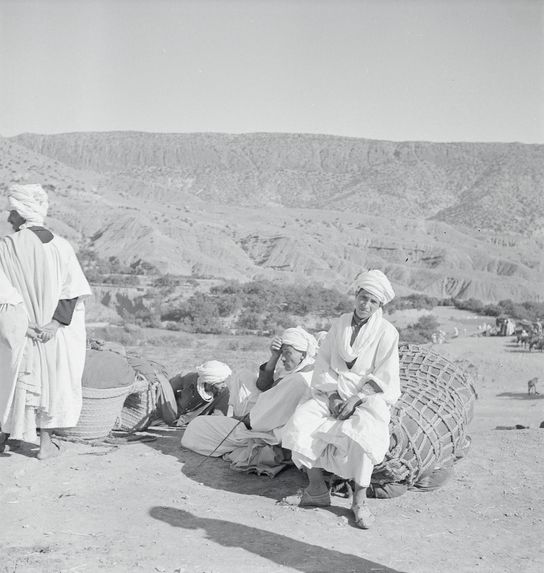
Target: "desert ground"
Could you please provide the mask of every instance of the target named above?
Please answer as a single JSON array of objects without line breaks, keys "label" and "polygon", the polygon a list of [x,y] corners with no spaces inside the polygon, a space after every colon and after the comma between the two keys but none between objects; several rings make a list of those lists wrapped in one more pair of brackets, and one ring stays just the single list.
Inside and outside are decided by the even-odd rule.
[{"label": "desert ground", "polygon": [[[473,445],[467,457],[456,465],[454,477],[440,490],[425,493],[411,492],[392,500],[369,500],[377,519],[373,529],[366,531],[355,528],[349,512],[349,500],[335,497],[331,509],[304,509],[276,503],[305,484],[304,475],[290,468],[273,479],[234,473],[222,459],[207,459],[180,448],[181,430],[165,428],[150,429],[155,441],[105,448],[64,442],[62,457],[45,461],[35,459],[36,445],[26,444],[19,452],[8,451],[0,457],[0,502],[1,506],[0,565],[1,573],[112,572],[218,573],[223,572],[356,572],[427,573],[448,572],[530,573],[544,570],[544,456],[544,429],[538,429],[544,418],[544,352],[529,352],[517,347],[510,338],[475,336],[480,318],[446,308],[434,311],[447,333],[457,325],[461,335],[433,348],[456,360],[469,361],[477,367],[476,387],[479,396],[470,430]],[[205,359],[214,358],[227,361],[233,368],[256,367],[267,355],[267,339],[251,337],[216,337],[150,333],[138,345],[144,355],[164,363],[171,373],[187,370]],[[535,376],[541,377],[540,395],[528,397],[527,381]],[[517,424],[530,427],[522,430],[496,429]],[[392,322],[410,321],[414,317],[398,315]]]}]

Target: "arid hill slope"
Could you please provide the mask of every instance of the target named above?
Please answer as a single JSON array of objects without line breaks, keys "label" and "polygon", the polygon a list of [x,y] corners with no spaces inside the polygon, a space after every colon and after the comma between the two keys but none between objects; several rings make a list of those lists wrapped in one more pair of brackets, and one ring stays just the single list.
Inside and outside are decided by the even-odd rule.
[{"label": "arid hill slope", "polygon": [[166,272],[246,279],[259,276],[289,280],[316,280],[344,286],[362,266],[379,266],[392,276],[399,292],[424,292],[438,296],[472,296],[485,300],[538,298],[544,277],[543,249],[544,207],[541,191],[544,180],[544,146],[515,144],[423,143],[398,143],[312,135],[266,134],[233,135],[217,134],[158,134],[114,132],[43,135],[27,134],[1,141],[0,183],[16,180],[39,180],[57,186],[51,204],[57,230],[95,248],[101,256],[118,256],[124,263],[144,259]]},{"label": "arid hill slope", "polygon": [[544,146],[513,143],[460,143],[390,142],[319,135],[287,134],[154,134],[134,132],[113,132],[109,133],[78,133],[42,136],[27,134],[13,139],[33,150],[78,169],[92,170],[102,174],[129,176],[149,183],[164,184],[175,197],[181,189],[204,199],[231,205],[256,206],[272,203],[288,207],[317,208],[356,211],[360,213],[423,218],[435,217],[446,222],[493,230],[525,232],[527,225],[542,225],[544,221]]}]

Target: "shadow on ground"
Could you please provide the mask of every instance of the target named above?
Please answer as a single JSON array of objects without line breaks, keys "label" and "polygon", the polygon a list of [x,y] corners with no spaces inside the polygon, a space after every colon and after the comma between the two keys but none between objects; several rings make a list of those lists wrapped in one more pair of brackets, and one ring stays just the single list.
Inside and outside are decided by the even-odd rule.
[{"label": "shadow on ground", "polygon": [[0,453],[0,457],[10,457],[13,455],[20,455],[31,458],[36,458],[39,448],[36,444],[20,441],[16,443],[12,440],[8,440],[5,451]]},{"label": "shadow on ground", "polygon": [[[264,477],[235,471],[231,469],[229,463],[219,458],[207,458],[181,447],[182,430],[167,428],[151,428],[146,432],[157,437],[157,441],[146,443],[146,445],[166,455],[174,456],[182,465],[181,470],[187,477],[194,481],[215,489],[219,489],[246,495],[259,495],[278,500],[293,494],[306,485],[306,477],[294,467],[288,468],[274,478]],[[340,508],[330,508],[334,513],[341,514],[346,512]]]},{"label": "shadow on ground", "polygon": [[296,540],[283,535],[233,522],[219,519],[198,517],[184,510],[171,507],[155,506],[149,512],[152,517],[165,522],[174,527],[190,530],[203,529],[209,539],[221,546],[240,548],[280,565],[306,573],[352,572],[363,573],[377,572],[390,573],[401,573],[399,571],[360,557]]},{"label": "shadow on ground", "polygon": [[503,392],[496,395],[498,397],[505,397],[512,398],[520,400],[536,400],[544,398],[544,394],[529,394],[526,392]]}]

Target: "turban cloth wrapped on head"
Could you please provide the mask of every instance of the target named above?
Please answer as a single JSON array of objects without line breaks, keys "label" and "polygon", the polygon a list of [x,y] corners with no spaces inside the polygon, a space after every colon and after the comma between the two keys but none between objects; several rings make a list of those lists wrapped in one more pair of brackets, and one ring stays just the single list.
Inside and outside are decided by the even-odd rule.
[{"label": "turban cloth wrapped on head", "polygon": [[228,365],[219,361],[212,360],[204,363],[196,368],[196,371],[198,375],[197,390],[203,399],[210,401],[214,395],[207,391],[204,384],[215,385],[222,384],[232,373],[232,372]]},{"label": "turban cloth wrapped on head", "polygon": [[326,337],[328,333],[329,332],[324,330],[316,333],[315,338],[318,346],[319,348]]},{"label": "turban cloth wrapped on head", "polygon": [[396,296],[389,280],[381,270],[370,270],[359,274],[356,278],[354,284],[356,294],[362,289],[378,299],[382,305],[391,301]]},{"label": "turban cloth wrapped on head", "polygon": [[315,338],[309,333],[299,326],[292,328],[288,328],[281,334],[282,344],[291,346],[296,350],[307,353],[307,356],[312,357],[315,355],[318,346]]},{"label": "turban cloth wrapped on head", "polygon": [[15,210],[26,221],[25,226],[30,226],[34,225],[38,226],[42,226],[49,207],[47,192],[38,184],[15,184],[10,186],[8,193],[8,204],[10,210]]}]

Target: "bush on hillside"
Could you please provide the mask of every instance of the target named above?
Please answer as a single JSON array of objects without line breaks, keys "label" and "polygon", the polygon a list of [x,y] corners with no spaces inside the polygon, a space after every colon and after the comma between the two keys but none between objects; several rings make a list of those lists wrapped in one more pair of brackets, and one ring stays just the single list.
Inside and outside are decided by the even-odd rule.
[{"label": "bush on hillside", "polygon": [[400,330],[400,341],[408,343],[421,344],[427,343],[432,341],[432,335],[439,327],[439,323],[435,316],[431,315],[424,315],[415,323],[411,324],[405,328]]},{"label": "bush on hillside", "polygon": [[395,298],[385,308],[389,315],[397,310],[415,309],[420,310],[422,309],[431,310],[437,306],[440,302],[437,298],[422,294],[413,294]]}]

